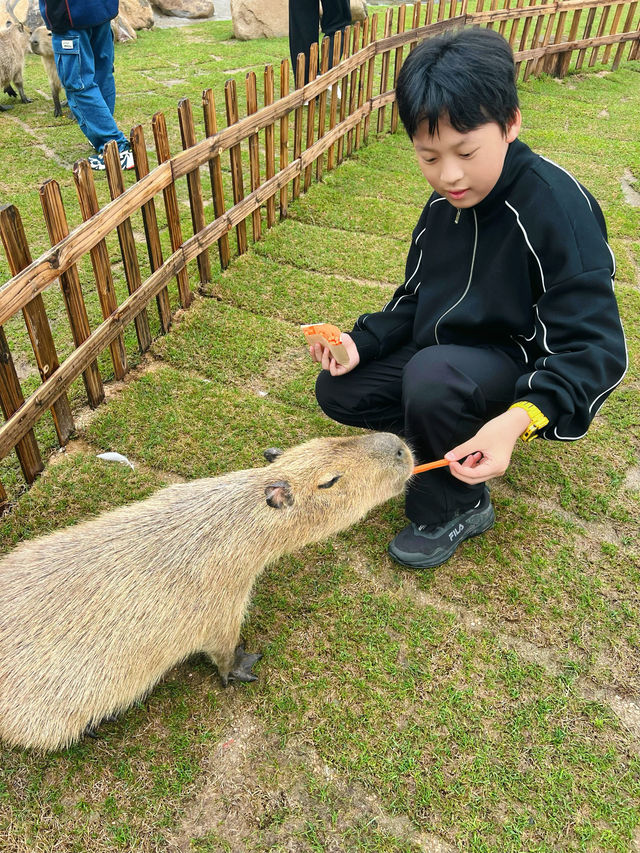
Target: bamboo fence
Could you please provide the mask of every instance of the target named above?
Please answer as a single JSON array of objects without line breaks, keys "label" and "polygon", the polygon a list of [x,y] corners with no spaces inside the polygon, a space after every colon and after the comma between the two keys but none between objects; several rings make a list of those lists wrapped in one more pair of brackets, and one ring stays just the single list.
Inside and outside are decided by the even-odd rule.
[{"label": "bamboo fence", "polygon": [[[109,352],[109,374],[121,380],[128,372],[124,332],[133,323],[139,349],[146,352],[153,340],[149,312],[155,298],[157,334],[165,334],[173,321],[169,286],[175,289],[180,307],[187,308],[193,299],[189,268],[197,268],[198,287],[210,279],[213,247],[223,270],[231,262],[230,232],[236,231],[237,254],[246,252],[251,241],[261,240],[263,227],[270,228],[287,216],[288,204],[323,176],[360,148],[372,134],[398,128],[394,88],[403,57],[423,39],[452,28],[473,25],[498,29],[512,44],[520,80],[544,72],[559,75],[601,62],[615,70],[623,59],[640,59],[638,1],[612,3],[605,0],[560,0],[546,4],[519,0],[478,0],[472,13],[464,0],[431,1],[388,9],[381,20],[376,14],[346,30],[340,56],[338,39],[330,71],[327,41],[311,50],[310,82],[304,86],[304,64],[299,56],[292,90],[288,60],[264,69],[262,108],[258,106],[257,76],[251,71],[246,78],[246,115],[241,119],[235,81],[227,81],[224,92],[227,127],[218,130],[214,93],[208,88],[202,96],[205,139],[197,140],[191,103],[185,98],[177,104],[182,150],[172,156],[165,117],[157,112],[151,122],[157,165],[150,169],[143,129],[139,124],[131,132],[137,182],[125,191],[115,142],[105,148],[106,174],[111,201],[99,208],[93,174],[85,160],[72,167],[82,224],[70,229],[58,183],[49,179],[38,189],[51,248],[33,261],[18,209],[9,203],[0,207],[0,234],[12,277],[0,288],[0,403],[6,419],[0,430],[0,460],[15,449],[25,481],[30,484],[44,467],[33,426],[50,410],[59,444],[65,446],[75,429],[68,393],[71,383],[82,375],[88,404],[96,408],[105,398],[104,381],[98,361],[103,352]],[[22,313],[42,382],[25,400],[4,325]],[[61,288],[73,342],[72,352],[60,362],[42,294],[57,281]],[[192,234],[184,237],[178,196],[186,181]],[[101,319],[92,330],[86,300],[97,297]],[[128,295],[118,303],[114,266],[126,282]],[[119,263],[113,263],[107,242],[117,234]],[[142,218],[144,237],[131,225],[134,215]],[[207,222],[205,196],[212,205],[214,218]],[[205,190],[201,169],[208,171],[209,181]],[[0,505],[8,499],[0,483]],[[229,167],[223,170],[222,157],[229,157]]]}]

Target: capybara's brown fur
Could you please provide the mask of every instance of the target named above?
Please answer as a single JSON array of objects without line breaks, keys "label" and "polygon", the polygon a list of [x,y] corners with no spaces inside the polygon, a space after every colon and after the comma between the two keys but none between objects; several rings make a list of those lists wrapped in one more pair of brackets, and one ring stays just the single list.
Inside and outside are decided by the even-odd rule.
[{"label": "capybara's brown fur", "polygon": [[[23,75],[25,55],[29,48],[29,33],[21,23],[8,21],[5,29],[0,29],[0,88],[15,98],[16,94],[11,84],[15,84],[22,102],[27,103],[31,102],[24,92],[23,83]],[[5,111],[12,108],[0,104],[0,110]]]},{"label": "capybara's brown fur", "polygon": [[249,681],[254,677],[243,667],[239,633],[254,582],[267,562],[335,533],[361,519],[371,508],[400,492],[412,471],[413,459],[405,443],[391,433],[369,433],[347,438],[318,438],[282,453],[269,451],[270,465],[171,486],[140,502],[110,511],[94,519],[22,544],[0,562],[0,737],[9,744],[51,750],[66,747],[105,718],[119,713],[148,692],[170,668],[194,653],[205,652],[217,666],[224,683],[230,676]]}]

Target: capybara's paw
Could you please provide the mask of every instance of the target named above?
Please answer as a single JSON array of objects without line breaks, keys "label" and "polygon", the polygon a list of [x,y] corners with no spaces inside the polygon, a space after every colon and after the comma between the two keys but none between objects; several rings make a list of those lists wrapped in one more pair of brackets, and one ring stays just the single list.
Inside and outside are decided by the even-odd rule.
[{"label": "capybara's paw", "polygon": [[249,682],[257,680],[257,676],[252,672],[252,668],[263,656],[259,653],[245,653],[244,641],[241,641],[235,649],[233,667],[226,677],[221,675],[223,686],[227,686],[229,680],[235,680],[245,682]]}]

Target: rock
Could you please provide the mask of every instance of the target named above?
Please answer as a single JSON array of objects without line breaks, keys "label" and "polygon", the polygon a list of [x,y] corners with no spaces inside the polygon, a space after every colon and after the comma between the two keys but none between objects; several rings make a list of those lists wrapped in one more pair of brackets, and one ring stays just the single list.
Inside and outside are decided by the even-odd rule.
[{"label": "rock", "polygon": [[13,21],[17,20],[23,23],[31,31],[44,23],[40,13],[38,0],[18,0],[12,7],[11,13],[6,9],[4,3],[0,3],[0,29],[4,29],[8,21]]},{"label": "rock", "polygon": [[137,39],[136,30],[149,29],[153,27],[154,23],[153,11],[149,0],[120,0],[118,16],[112,22],[112,30],[117,41],[124,42]]},{"label": "rock", "polygon": [[209,0],[152,0],[154,6],[161,14],[178,17],[189,18],[208,18],[214,15],[214,4]]},{"label": "rock", "polygon": [[124,17],[134,30],[148,29],[152,28],[154,23],[153,10],[149,0],[120,0],[119,5],[119,17]]},{"label": "rock", "polygon": [[137,39],[136,31],[130,23],[125,14],[119,14],[111,23],[111,28],[115,41],[120,42],[125,42]]},{"label": "rock", "polygon": [[351,0],[350,4],[352,19],[353,22],[364,21],[368,15],[367,5],[366,0]]},{"label": "rock", "polygon": [[287,36],[288,32],[288,5],[286,0],[231,0],[231,12],[234,37],[240,40],[247,40],[265,37],[270,38]]}]

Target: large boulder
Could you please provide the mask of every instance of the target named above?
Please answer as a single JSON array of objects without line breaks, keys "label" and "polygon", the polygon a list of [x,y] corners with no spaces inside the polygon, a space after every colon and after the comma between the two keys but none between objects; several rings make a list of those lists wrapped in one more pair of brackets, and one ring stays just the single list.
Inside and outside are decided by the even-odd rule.
[{"label": "large boulder", "polygon": [[143,29],[149,29],[153,27],[154,23],[153,11],[149,0],[119,0],[119,14],[112,22],[112,31],[116,40],[122,42],[137,39],[136,31]]},{"label": "large boulder", "polygon": [[154,23],[153,9],[149,0],[120,0],[119,5],[119,17],[124,17],[134,30],[149,29],[153,27]]},{"label": "large boulder", "polygon": [[8,21],[20,21],[31,31],[44,23],[40,13],[38,0],[7,0],[4,3],[0,2],[0,29],[4,29]]},{"label": "large boulder", "polygon": [[286,36],[288,32],[288,5],[287,0],[231,0],[230,5],[234,36],[238,40],[247,40],[265,37],[269,38]]},{"label": "large boulder", "polygon": [[366,0],[351,0],[350,4],[352,19],[353,22],[363,22],[368,16],[367,4]]},{"label": "large boulder", "polygon": [[152,0],[153,5],[161,14],[170,16],[199,19],[200,18],[208,18],[214,15],[214,4],[209,0]]}]

